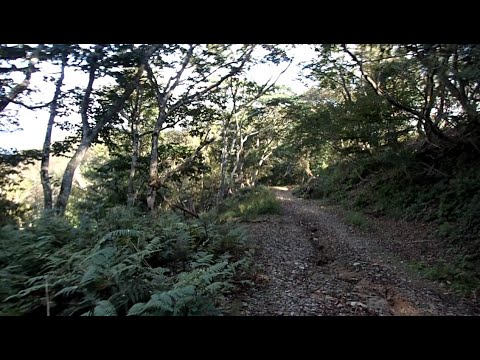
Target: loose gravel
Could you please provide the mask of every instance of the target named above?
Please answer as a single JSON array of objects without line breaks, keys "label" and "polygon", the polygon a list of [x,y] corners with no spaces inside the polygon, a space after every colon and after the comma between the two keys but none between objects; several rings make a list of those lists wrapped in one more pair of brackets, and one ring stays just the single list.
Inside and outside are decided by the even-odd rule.
[{"label": "loose gravel", "polygon": [[359,232],[353,227],[342,221],[340,216],[327,207],[320,206],[317,201],[296,198],[288,188],[276,187],[271,188],[282,204],[282,214],[265,216],[261,221],[248,223],[250,235],[256,247],[254,286],[241,293],[237,293],[231,300],[231,315],[254,316],[340,316],[363,315],[392,316],[409,315],[480,315],[478,307],[453,295],[443,287],[413,274],[402,257],[402,253],[395,250],[399,243],[396,238],[389,238],[389,230],[380,236],[378,231],[371,235]]}]

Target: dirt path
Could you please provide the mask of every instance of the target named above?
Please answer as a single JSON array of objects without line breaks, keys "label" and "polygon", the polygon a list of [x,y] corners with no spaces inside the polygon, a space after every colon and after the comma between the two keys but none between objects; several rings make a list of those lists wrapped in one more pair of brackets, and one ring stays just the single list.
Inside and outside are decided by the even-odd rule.
[{"label": "dirt path", "polygon": [[276,187],[272,189],[282,204],[282,214],[266,216],[263,222],[249,223],[250,233],[257,247],[255,258],[257,273],[255,281],[256,285],[245,293],[237,295],[232,314],[238,315],[474,315],[479,313],[471,305],[455,298],[437,285],[414,276],[398,255],[385,246],[389,239],[359,236],[336,215],[323,209],[314,201],[295,198],[287,188]]}]

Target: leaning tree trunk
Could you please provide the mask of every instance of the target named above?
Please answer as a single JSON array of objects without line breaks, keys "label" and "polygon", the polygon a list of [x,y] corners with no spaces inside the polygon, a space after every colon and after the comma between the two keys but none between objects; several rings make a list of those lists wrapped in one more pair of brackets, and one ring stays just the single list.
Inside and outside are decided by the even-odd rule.
[{"label": "leaning tree trunk", "polygon": [[63,83],[67,57],[65,54],[62,59],[61,74],[56,84],[56,88],[52,102],[50,106],[50,114],[47,126],[47,129],[44,142],[42,154],[40,175],[44,196],[44,210],[51,210],[53,206],[53,199],[52,190],[49,177],[49,169],[50,153],[51,137],[54,121],[57,114],[58,100],[61,93],[61,87]]},{"label": "leaning tree trunk", "polygon": [[251,185],[252,186],[256,186],[257,184],[258,177],[260,170],[264,163],[270,156],[273,152],[272,150],[268,152],[263,154],[259,162],[252,178]]},{"label": "leaning tree trunk", "polygon": [[84,158],[89,147],[90,147],[91,141],[83,141],[77,149],[74,155],[68,163],[63,176],[60,191],[55,206],[58,215],[63,216],[65,212],[69,197],[71,192],[74,174],[76,170],[81,163]]}]

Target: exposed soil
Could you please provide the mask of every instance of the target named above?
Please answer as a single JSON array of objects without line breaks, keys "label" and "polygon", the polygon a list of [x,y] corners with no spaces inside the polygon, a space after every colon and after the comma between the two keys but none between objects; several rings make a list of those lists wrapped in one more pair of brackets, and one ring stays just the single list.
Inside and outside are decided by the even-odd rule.
[{"label": "exposed soil", "polygon": [[478,306],[458,297],[439,284],[428,281],[415,274],[407,265],[414,251],[421,252],[420,257],[430,257],[434,251],[434,244],[423,229],[403,223],[386,221],[382,223],[378,220],[372,230],[360,232],[344,221],[338,208],[320,206],[318,201],[296,198],[288,188],[274,187],[273,191],[282,204],[282,213],[278,215],[269,215],[256,222],[248,223],[249,231],[256,247],[255,264],[256,270],[255,285],[231,299],[231,315],[284,315],[288,316],[307,315],[315,316],[372,315],[480,315]]}]

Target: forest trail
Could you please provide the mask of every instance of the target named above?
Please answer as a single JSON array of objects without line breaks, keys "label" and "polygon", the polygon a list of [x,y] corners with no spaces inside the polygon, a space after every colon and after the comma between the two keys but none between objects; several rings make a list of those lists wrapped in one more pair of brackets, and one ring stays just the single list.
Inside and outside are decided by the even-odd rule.
[{"label": "forest trail", "polygon": [[255,285],[237,296],[232,302],[230,315],[281,315],[290,316],[307,315],[316,316],[351,315],[479,315],[473,305],[459,299],[437,284],[418,277],[410,270],[400,255],[388,246],[389,238],[376,233],[370,236],[360,235],[331,211],[319,205],[317,201],[297,198],[286,187],[272,187],[272,191],[281,202],[282,210],[280,215],[267,215],[261,221],[248,223],[250,235],[256,247],[255,262],[256,270]]}]

